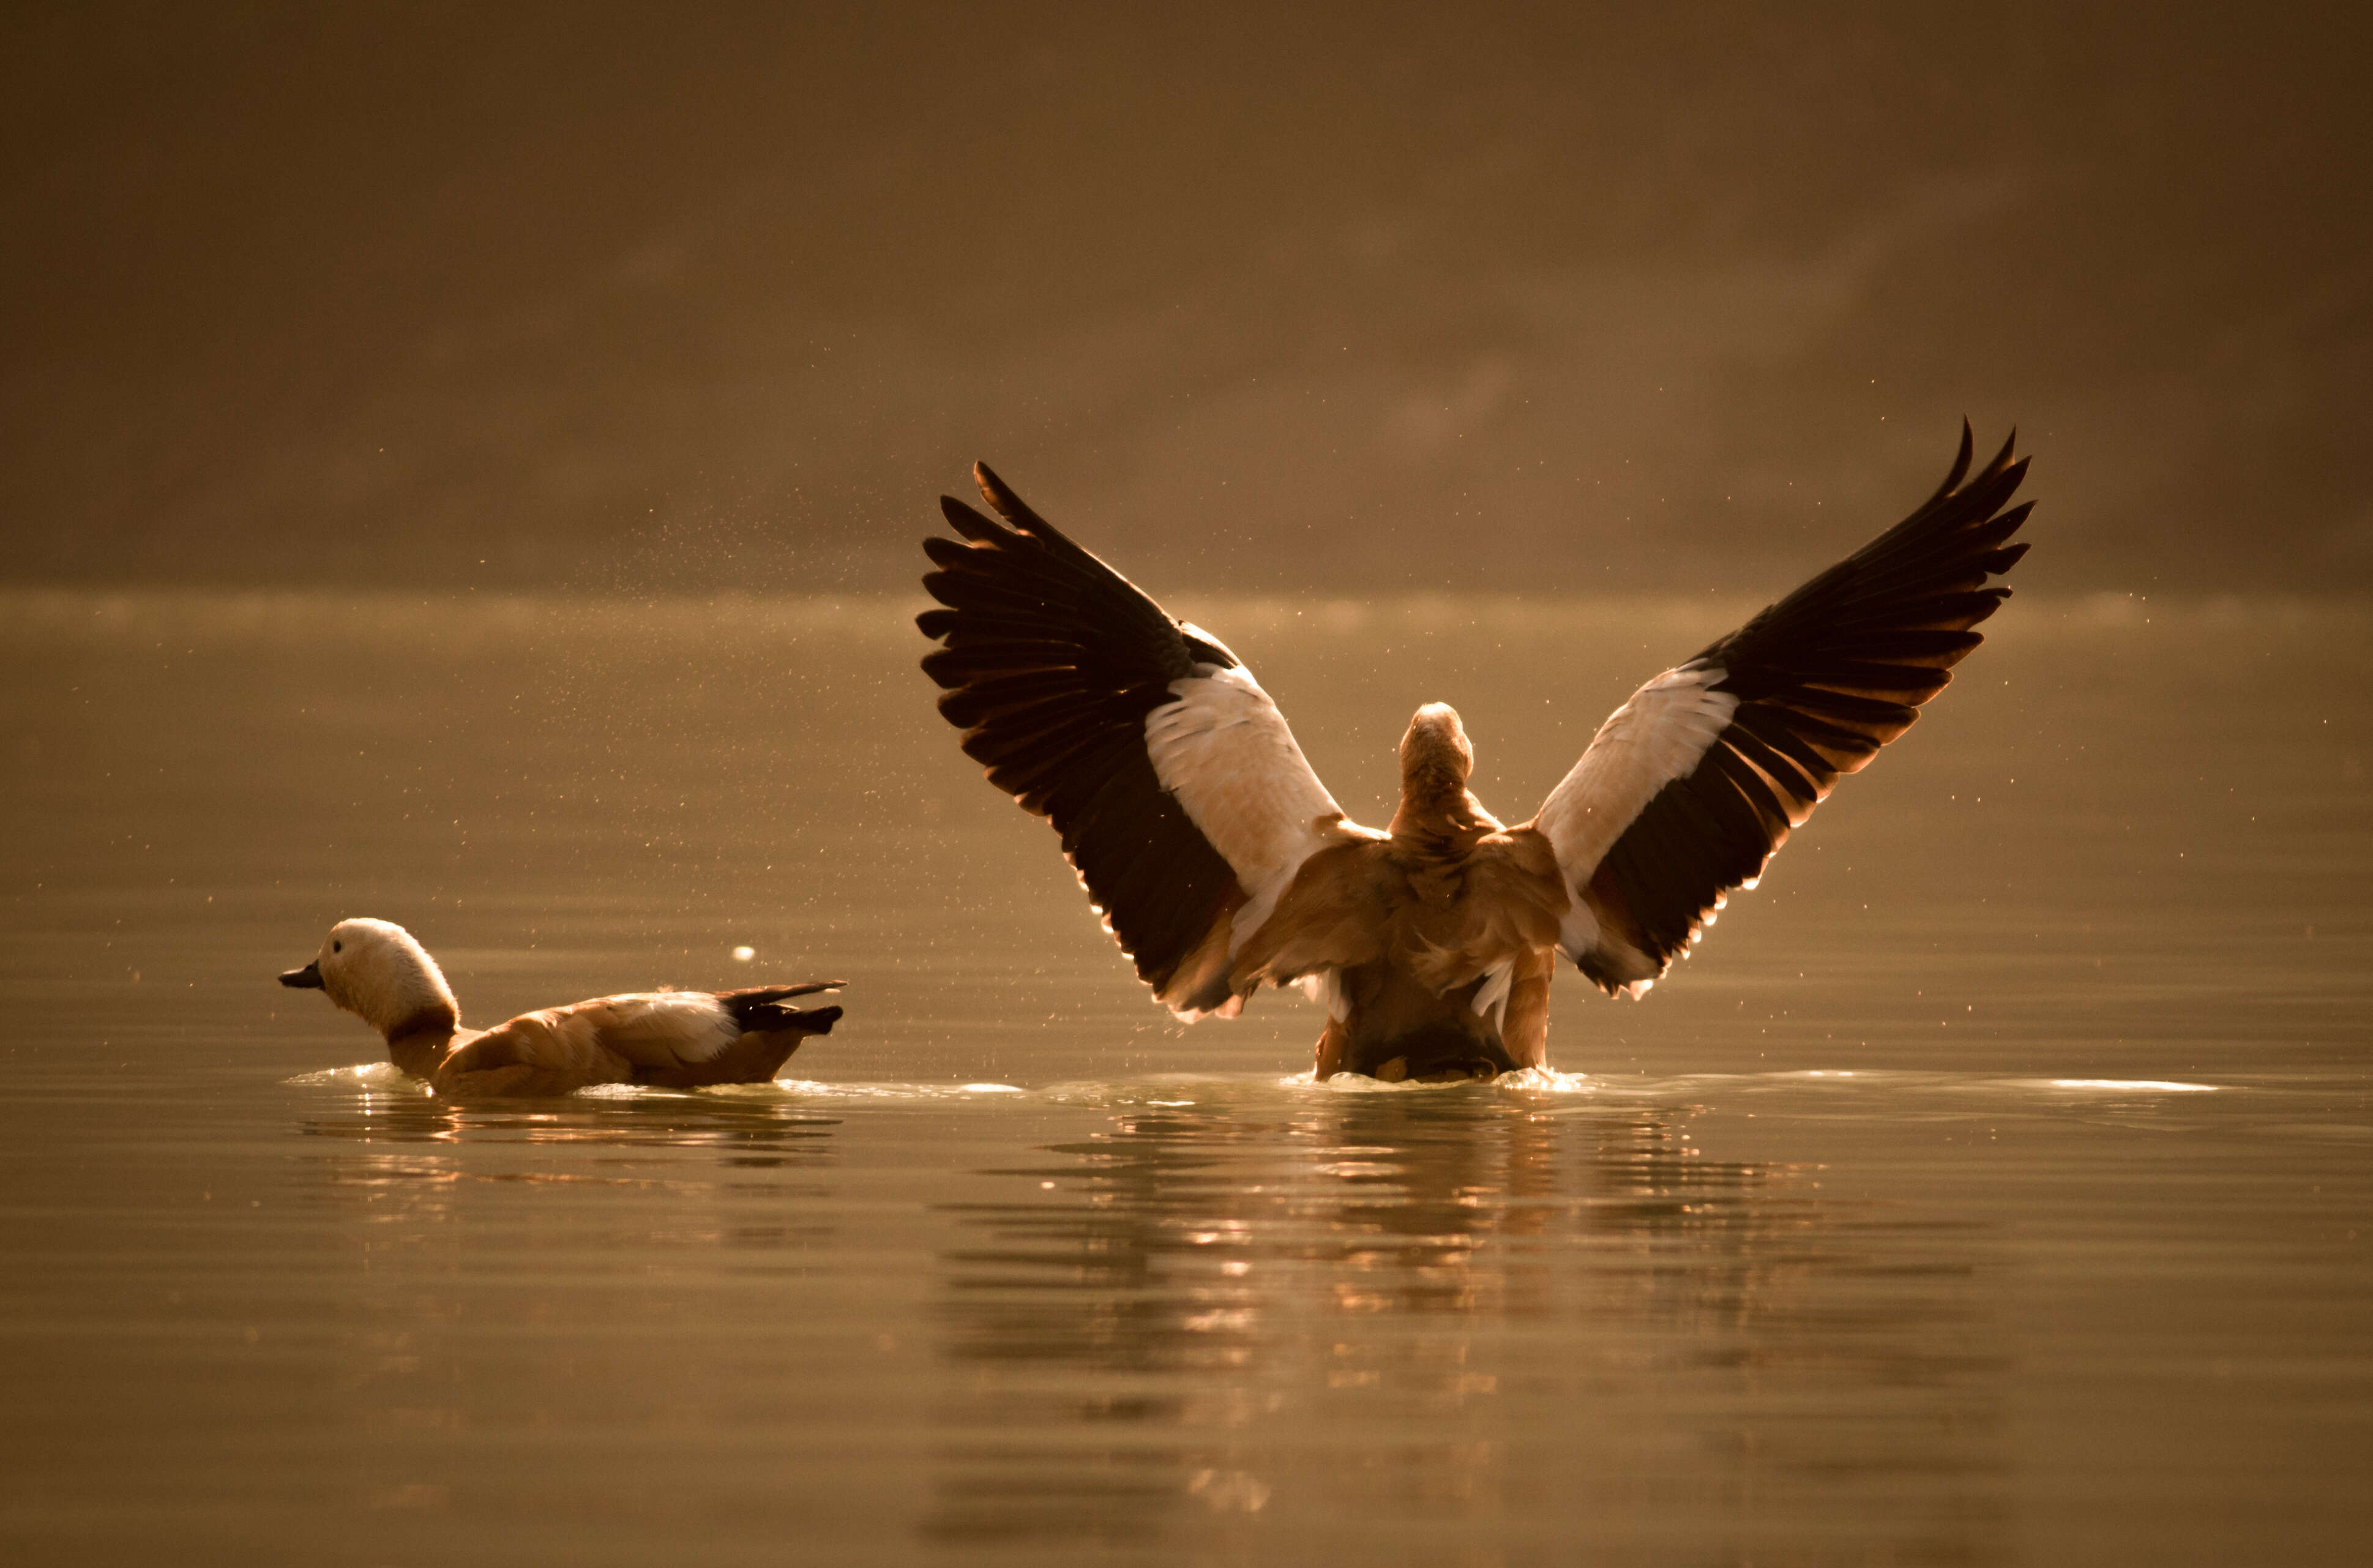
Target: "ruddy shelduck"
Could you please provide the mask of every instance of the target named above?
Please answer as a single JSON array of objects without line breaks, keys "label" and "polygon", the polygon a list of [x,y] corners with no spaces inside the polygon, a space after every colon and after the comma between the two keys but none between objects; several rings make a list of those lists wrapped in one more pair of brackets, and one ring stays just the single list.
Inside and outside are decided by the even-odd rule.
[{"label": "ruddy shelduck", "polygon": [[1940,489],[1900,523],[1690,658],[1650,680],[1616,711],[1530,821],[1507,828],[1467,789],[1474,754],[1455,711],[1439,703],[1419,708],[1400,744],[1401,801],[1386,830],[1352,824],[1315,774],[1276,706],[1238,657],[1212,635],[1180,620],[1035,513],[984,465],[973,474],[996,520],[946,497],[941,511],[962,540],[929,537],[927,590],[939,603],[918,625],[943,646],[922,661],[966,753],[1025,810],[1049,819],[1093,903],[1156,998],[1183,1020],[1234,1015],[1260,984],[1296,985],[1327,1007],[1314,1067],[1392,1079],[1477,1077],[1546,1064],[1549,985],[1561,953],[1610,995],[1640,997],[1701,935],[1733,888],[1754,886],[1769,858],[1835,786],[1910,727],[2010,591],[1993,583],[2028,547],[2010,541],[2033,504],[2008,505],[2027,469],[2009,443],[1973,477],[1968,425]]},{"label": "ruddy shelduck", "polygon": [[462,1027],[454,995],[435,961],[407,930],[381,919],[357,918],[337,922],[310,963],[278,976],[284,987],[321,989],[333,1003],[380,1030],[394,1065],[450,1096],[556,1095],[592,1085],[616,1083],[680,1087],[768,1082],[808,1036],[828,1034],[844,1011],[838,1005],[806,1011],[789,1006],[789,999],[838,989],[839,980],[716,991],[668,990],[614,995],[524,1013],[485,1031]]}]

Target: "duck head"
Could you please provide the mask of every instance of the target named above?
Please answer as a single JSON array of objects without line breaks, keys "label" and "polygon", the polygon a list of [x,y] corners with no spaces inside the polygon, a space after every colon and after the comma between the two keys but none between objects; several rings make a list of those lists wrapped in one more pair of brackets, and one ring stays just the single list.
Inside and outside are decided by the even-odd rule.
[{"label": "duck head", "polygon": [[1438,789],[1463,790],[1473,769],[1474,753],[1456,711],[1447,704],[1429,703],[1417,709],[1398,747],[1405,790],[1422,780]]},{"label": "duck head", "polygon": [[1418,708],[1398,747],[1402,777],[1402,798],[1391,828],[1394,837],[1458,835],[1490,830],[1498,826],[1466,788],[1474,766],[1474,753],[1455,710],[1445,704],[1431,703]]},{"label": "duck head", "polygon": [[292,989],[321,989],[336,1006],[360,1017],[390,1039],[427,1030],[453,1031],[458,1025],[458,1006],[438,965],[415,938],[401,926],[371,918],[342,919],[330,930],[313,962],[279,975],[280,983]]}]

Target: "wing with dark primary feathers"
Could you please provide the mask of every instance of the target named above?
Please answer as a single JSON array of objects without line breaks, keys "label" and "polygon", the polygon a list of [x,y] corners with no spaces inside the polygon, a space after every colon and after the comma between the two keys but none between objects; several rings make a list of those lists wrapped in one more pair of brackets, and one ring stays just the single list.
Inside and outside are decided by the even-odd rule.
[{"label": "wing with dark primary feathers", "polygon": [[1983,640],[1972,628],[1994,612],[2010,590],[1990,583],[2026,553],[2026,543],[2007,543],[2033,505],[2006,506],[2027,470],[2010,442],[1973,478],[1971,434],[1965,421],[1958,456],[1940,490],[1910,517],[1683,664],[1650,681],[1607,721],[1575,767],[1550,795],[1533,825],[1549,837],[1572,899],[1560,946],[1609,993],[1639,995],[1711,924],[1729,888],[1752,884],[1770,857],[1844,774],[1856,771],[1914,722],[1920,707],[1946,686],[1950,668]]},{"label": "wing with dark primary feathers", "polygon": [[1268,915],[1308,854],[1353,832],[1304,759],[1280,713],[1238,659],[1210,634],[1175,620],[1123,577],[1037,516],[984,465],[974,475],[999,522],[949,497],[941,511],[963,541],[933,536],[924,545],[938,568],[922,580],[941,606],[918,617],[921,630],[944,643],[922,666],[945,692],[938,705],[992,782],[1059,831],[1063,851],[1142,979],[1181,1017],[1235,1012],[1242,1000],[1229,982],[1230,954]]}]

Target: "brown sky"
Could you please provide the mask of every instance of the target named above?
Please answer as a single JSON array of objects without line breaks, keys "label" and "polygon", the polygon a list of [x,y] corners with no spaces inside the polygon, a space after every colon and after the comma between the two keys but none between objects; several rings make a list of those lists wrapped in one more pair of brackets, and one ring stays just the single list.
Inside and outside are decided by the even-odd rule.
[{"label": "brown sky", "polygon": [[984,455],[1046,511],[1152,587],[1775,590],[1906,509],[1940,472],[1965,411],[1985,439],[2016,420],[2037,457],[2034,586],[2373,589],[2373,201],[2365,72],[2373,37],[2353,8],[1956,6],[1358,6],[1146,7],[519,7],[225,5],[9,8],[0,28],[0,490],[8,578],[33,579],[868,589],[912,582],[933,497]]}]

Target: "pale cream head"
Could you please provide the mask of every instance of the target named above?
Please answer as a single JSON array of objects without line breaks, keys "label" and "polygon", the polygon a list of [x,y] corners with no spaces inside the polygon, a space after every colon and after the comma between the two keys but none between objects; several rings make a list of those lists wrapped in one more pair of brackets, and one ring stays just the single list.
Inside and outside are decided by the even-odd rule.
[{"label": "pale cream head", "polygon": [[299,988],[319,987],[335,1005],[364,1019],[385,1036],[425,1027],[457,1027],[458,1008],[450,987],[433,959],[406,930],[391,922],[364,917],[341,920],[330,931],[312,964],[281,977],[283,984]]}]

